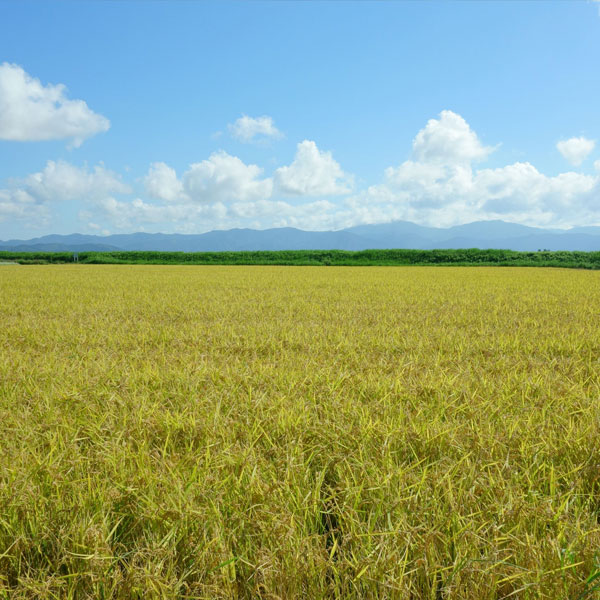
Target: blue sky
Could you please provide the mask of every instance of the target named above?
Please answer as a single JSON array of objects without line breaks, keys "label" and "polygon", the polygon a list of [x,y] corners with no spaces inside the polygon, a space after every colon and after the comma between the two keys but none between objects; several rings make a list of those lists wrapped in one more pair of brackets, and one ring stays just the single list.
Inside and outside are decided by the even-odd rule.
[{"label": "blue sky", "polygon": [[136,231],[195,232],[236,227],[294,226],[314,230],[401,219],[440,226],[494,218],[553,228],[600,223],[600,74],[600,4],[584,0],[508,2],[342,2],[48,1],[17,0],[0,4],[0,239],[78,232],[99,234]]}]

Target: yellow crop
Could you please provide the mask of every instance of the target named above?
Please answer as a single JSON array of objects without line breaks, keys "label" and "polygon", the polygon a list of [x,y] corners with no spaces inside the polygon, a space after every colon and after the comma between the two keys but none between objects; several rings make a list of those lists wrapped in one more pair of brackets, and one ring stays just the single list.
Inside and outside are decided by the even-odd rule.
[{"label": "yellow crop", "polygon": [[301,598],[495,599],[506,598],[590,599],[598,597],[600,553],[600,272],[517,268],[383,268],[96,266],[5,266],[0,273],[0,599]]}]

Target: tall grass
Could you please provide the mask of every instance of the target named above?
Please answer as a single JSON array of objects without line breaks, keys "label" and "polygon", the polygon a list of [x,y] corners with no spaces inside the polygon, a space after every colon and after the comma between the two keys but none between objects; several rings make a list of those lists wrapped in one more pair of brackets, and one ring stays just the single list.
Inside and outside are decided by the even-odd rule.
[{"label": "tall grass", "polygon": [[[405,249],[382,249],[355,251],[331,250],[236,251],[232,252],[169,252],[141,251],[79,252],[76,259],[83,264],[143,264],[240,265],[355,266],[443,265],[506,266],[531,266],[600,269],[600,252],[558,251],[518,252],[517,250],[475,249],[443,249],[427,250]],[[61,264],[74,262],[74,254],[70,252],[16,252],[0,251],[0,260],[15,260],[22,264]]]},{"label": "tall grass", "polygon": [[596,598],[600,576],[600,275],[591,271],[520,269],[417,268],[133,267],[71,265],[53,267],[4,267],[0,278],[0,598],[113,598],[382,598],[415,599]]}]

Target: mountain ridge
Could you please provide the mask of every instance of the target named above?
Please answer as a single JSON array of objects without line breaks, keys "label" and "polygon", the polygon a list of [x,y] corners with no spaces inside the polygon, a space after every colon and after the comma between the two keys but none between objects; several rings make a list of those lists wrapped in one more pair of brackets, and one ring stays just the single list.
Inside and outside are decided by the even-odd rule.
[{"label": "mountain ridge", "polygon": [[380,224],[361,225],[333,231],[309,231],[288,227],[260,230],[244,228],[211,231],[200,234],[170,234],[137,232],[129,234],[115,234],[104,236],[77,233],[65,235],[53,234],[27,240],[15,239],[0,241],[0,250],[18,252],[68,251],[72,252],[95,251],[180,251],[184,252],[262,250],[354,250],[395,248],[434,249],[460,248],[503,249],[526,251],[543,250],[600,251],[600,226],[585,226],[562,230],[533,227],[497,220],[474,222],[446,228],[429,227],[406,221],[397,221]]}]

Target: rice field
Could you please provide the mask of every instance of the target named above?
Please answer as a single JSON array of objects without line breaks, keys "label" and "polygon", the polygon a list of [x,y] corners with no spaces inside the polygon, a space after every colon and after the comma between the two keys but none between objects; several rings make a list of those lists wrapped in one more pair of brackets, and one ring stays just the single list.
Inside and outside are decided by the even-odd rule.
[{"label": "rice field", "polygon": [[584,600],[600,597],[600,272],[536,268],[113,266],[60,265],[56,266],[5,266],[0,274],[0,599],[230,599],[331,599],[388,598],[418,600],[532,598]]}]

